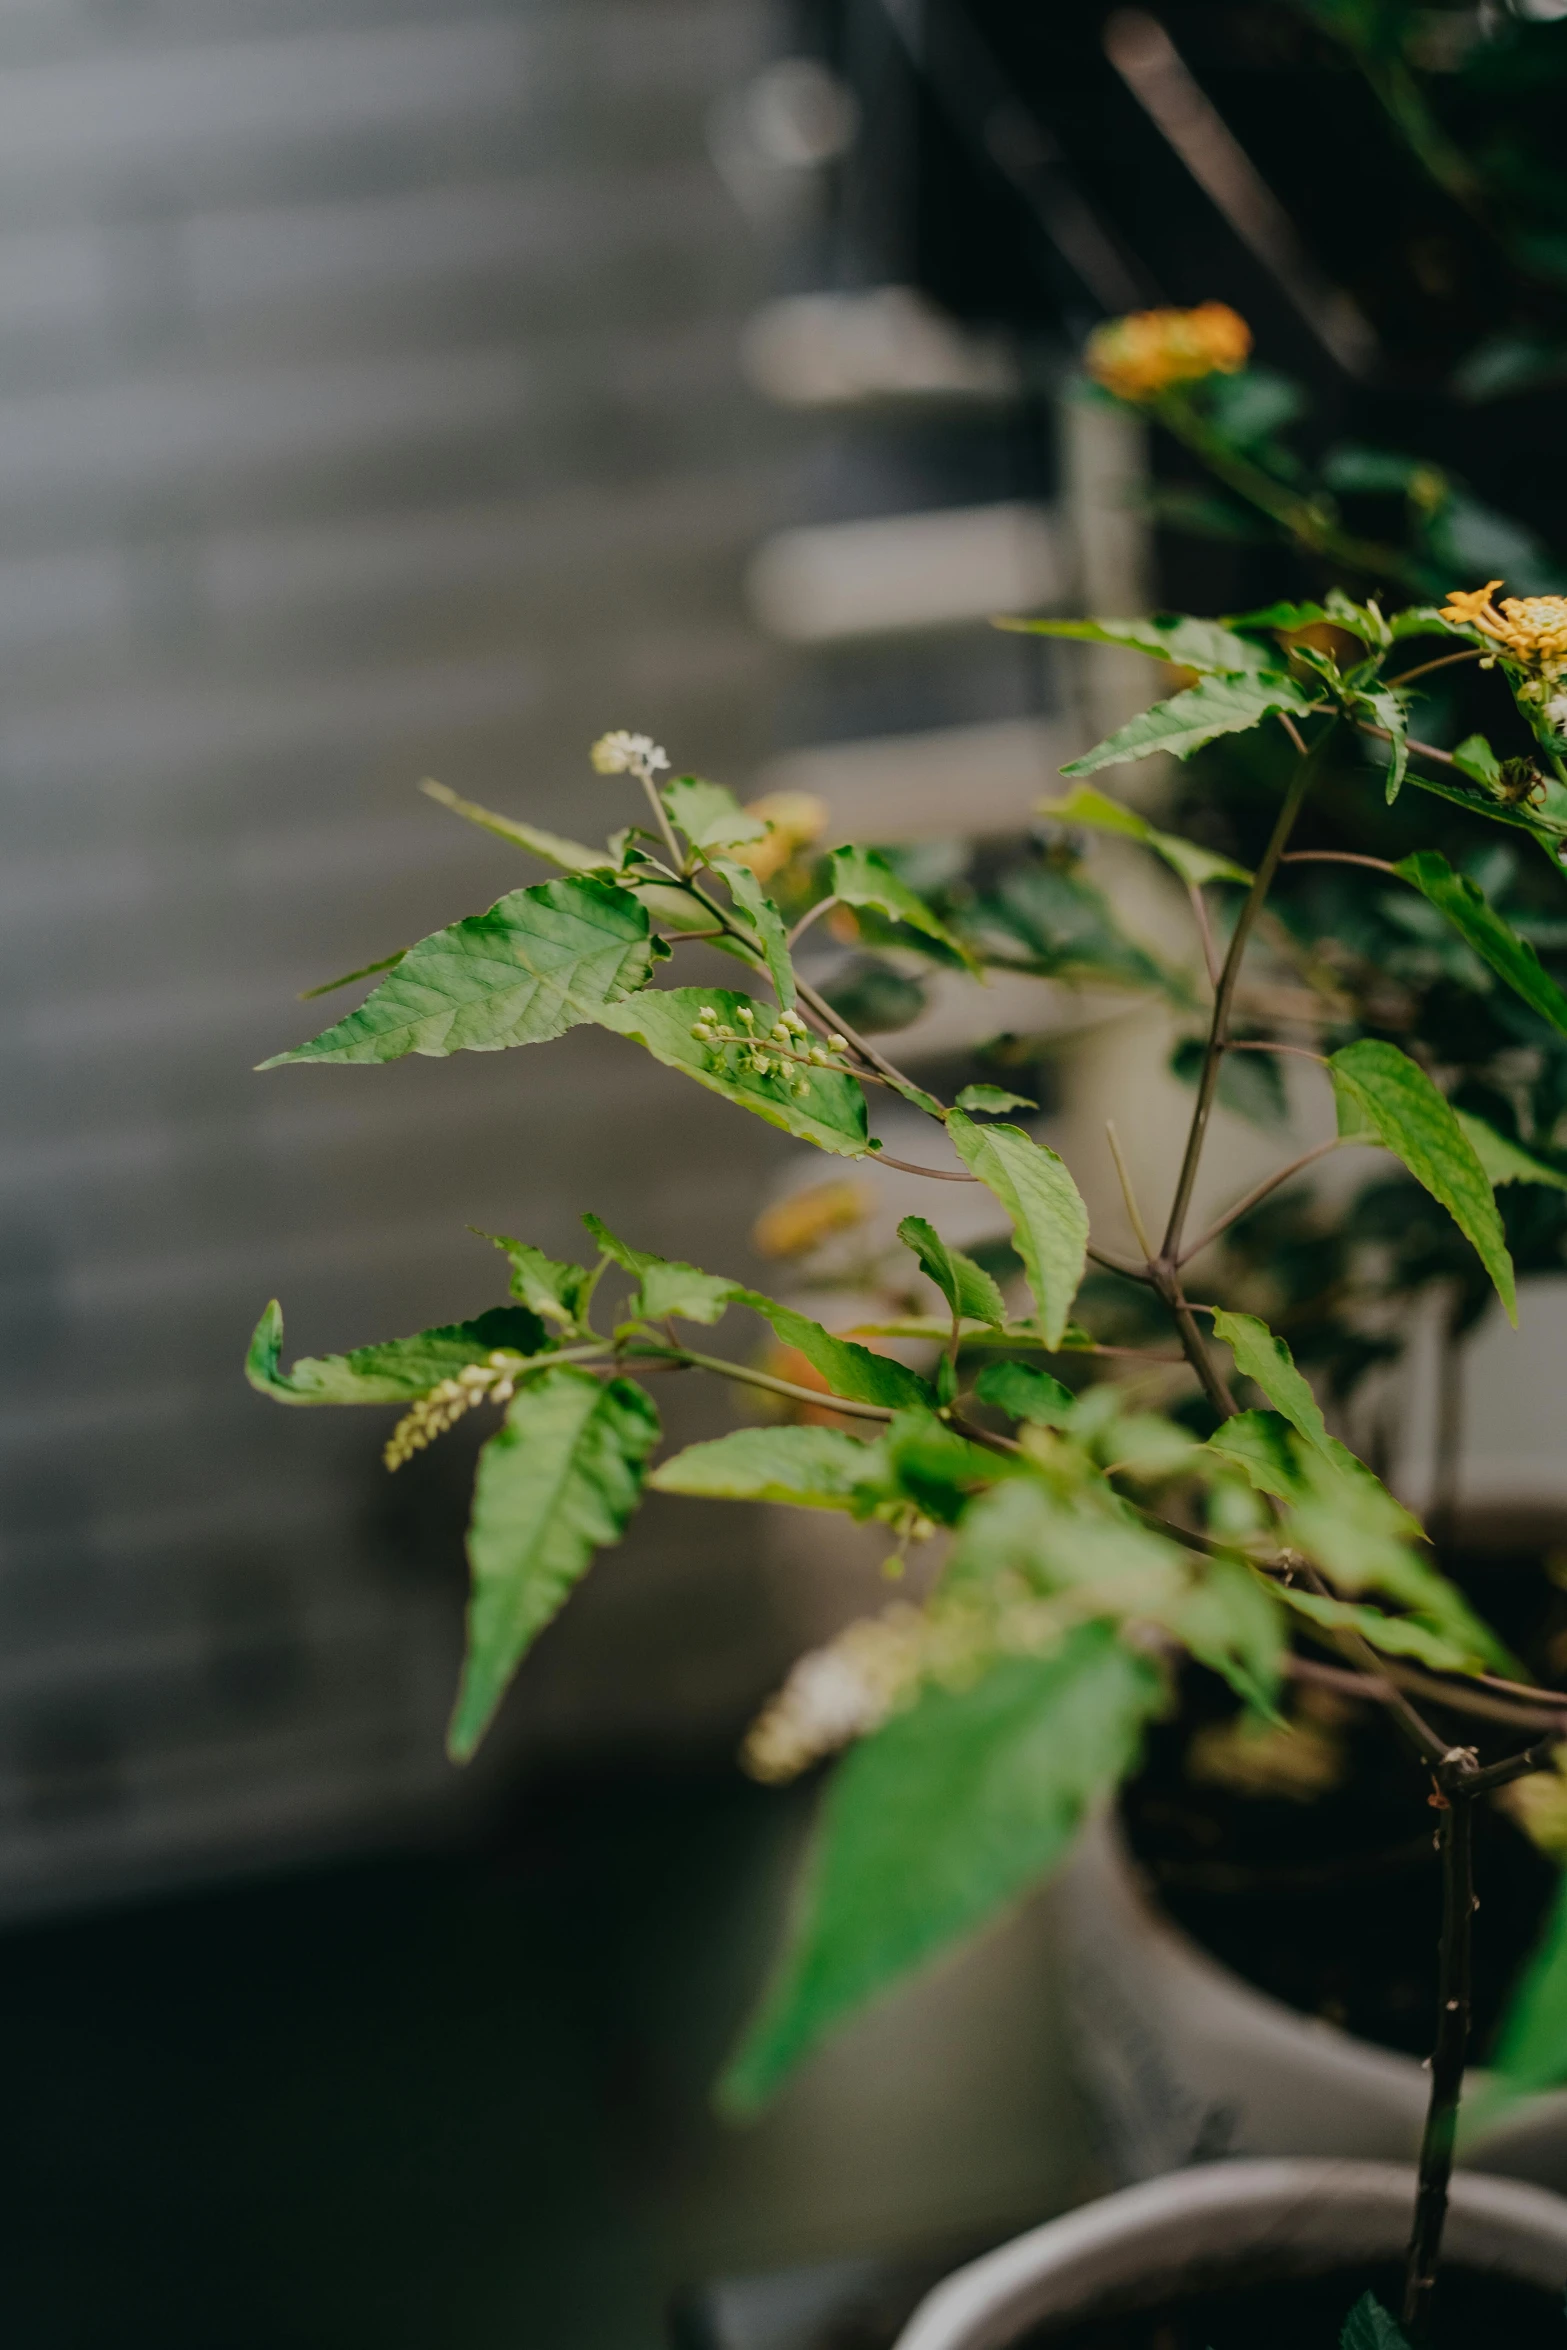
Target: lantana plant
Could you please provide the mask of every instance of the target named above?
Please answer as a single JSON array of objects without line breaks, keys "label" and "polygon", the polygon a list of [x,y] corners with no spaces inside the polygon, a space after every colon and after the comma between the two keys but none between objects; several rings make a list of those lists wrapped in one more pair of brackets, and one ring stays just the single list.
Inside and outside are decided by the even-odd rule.
[{"label": "lantana plant", "polygon": [[[1181,877],[1193,908],[1191,981],[1208,999],[1188,1131],[1160,1210],[1125,1193],[1136,1255],[1103,1245],[1065,1160],[1010,1114],[1031,1104],[988,1083],[941,1100],[852,1024],[810,975],[823,921],[843,912],[932,969],[1051,968],[1049,903],[1035,904],[1032,961],[1002,900],[941,905],[870,845],[813,853],[799,811],[751,812],[634,732],[603,736],[592,763],[631,792],[625,820],[600,849],[439,794],[456,811],[557,871],[391,957],[360,1007],[268,1065],[363,1063],[528,1045],[592,1024],[792,1138],[846,1161],[931,1177],[932,1211],[897,1228],[921,1310],[843,1333],[728,1275],[670,1259],[588,1214],[585,1261],[553,1260],[524,1237],[495,1235],[510,1298],[477,1318],[283,1367],[280,1309],[266,1309],[248,1356],[252,1384],[284,1404],[397,1406],[389,1468],[474,1410],[501,1414],[479,1455],[468,1541],[473,1591],[450,1752],[473,1754],[526,1650],[650,1490],[844,1514],[884,1526],[894,1551],[939,1541],[938,1571],[795,1666],[748,1735],[748,1767],[778,1781],[837,1755],[787,1945],[719,2088],[731,2112],[756,2108],[833,2027],[1042,1883],[1137,1756],[1185,1657],[1222,1676],[1254,1718],[1279,1725],[1292,1679],[1324,1676],[1385,1706],[1430,1782],[1446,1883],[1439,2012],[1404,2317],[1418,2331],[1433,2291],[1468,2033],[1473,1803],[1551,1762],[1567,1699],[1534,1687],[1434,1559],[1417,1519],[1334,1433],[1284,1339],[1261,1318],[1200,1294],[1192,1259],[1309,1162],[1346,1147],[1392,1154],[1516,1318],[1514,1267],[1494,1193],[1530,1156],[1514,1138],[1449,1100],[1440,1052],[1417,1054],[1355,1022],[1328,1052],[1236,1025],[1238,993],[1303,808],[1358,745],[1358,788],[1383,803],[1414,789],[1497,825],[1560,877],[1567,835],[1567,597],[1500,598],[1496,580],[1397,608],[1340,589],[1224,619],[1164,615],[1013,624],[1150,655],[1191,678],[1071,764],[1056,821],[1125,835]],[[1254,869],[1154,825],[1088,780],[1125,763],[1269,730],[1283,739],[1293,766]],[[1194,1233],[1191,1211],[1220,1082],[1238,1053],[1302,1055],[1333,1106],[1336,1132]],[[1567,1036],[1567,995],[1496,902],[1437,847],[1416,847],[1381,873],[1553,1035]],[[1244,341],[1209,309],[1122,323],[1116,363],[1150,399],[1244,359]],[[661,1457],[657,1380],[678,1373],[738,1384],[811,1417],[742,1427]],[[1442,747],[1417,733],[1420,680],[1456,663],[1493,666],[1510,691],[1512,738]],[[1567,2071],[1567,1905],[1562,1908],[1503,2047],[1532,2086]],[[1090,1265],[1136,1287],[1160,1333],[1143,1348],[1111,1344],[1078,1298]],[[941,1232],[941,1198],[953,1180],[988,1192],[1008,1248],[958,1247]],[[943,1131],[942,1165],[891,1157],[871,1128],[871,1105],[889,1097]],[[853,1218],[841,1185],[776,1213],[778,1252]],[[757,1316],[810,1379],[759,1365],[745,1339],[718,1353],[709,1329]],[[737,986],[671,984],[693,943],[729,956]]]}]

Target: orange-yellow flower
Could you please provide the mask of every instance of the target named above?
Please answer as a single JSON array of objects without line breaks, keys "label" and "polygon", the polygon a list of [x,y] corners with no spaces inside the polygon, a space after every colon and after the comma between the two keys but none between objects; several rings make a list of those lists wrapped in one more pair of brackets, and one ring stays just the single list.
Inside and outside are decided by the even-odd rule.
[{"label": "orange-yellow flower", "polygon": [[738,861],[747,865],[764,884],[796,854],[816,841],[826,828],[830,814],[826,804],[817,795],[799,791],[784,791],[767,795],[747,805],[745,812],[766,822],[769,828],[762,838],[733,847],[729,853]]},{"label": "orange-yellow flower", "polygon": [[867,1187],[845,1179],[815,1184],[787,1196],[763,1212],[755,1224],[751,1240],[760,1254],[772,1258],[786,1258],[806,1253],[835,1232],[850,1229],[864,1222],[871,1211]]},{"label": "orange-yellow flower", "polygon": [[1245,321],[1228,305],[1213,300],[1188,310],[1168,308],[1132,313],[1099,326],[1088,339],[1084,361],[1090,376],[1117,397],[1130,402],[1150,401],[1177,384],[1199,380],[1215,372],[1234,373],[1244,366],[1252,348],[1252,335]]},{"label": "orange-yellow flower", "polygon": [[1567,662],[1567,596],[1543,596],[1503,599],[1499,608],[1491,601],[1502,580],[1496,579],[1481,589],[1449,592],[1443,617],[1460,625],[1473,627],[1492,640],[1504,658],[1521,667],[1553,678]]}]

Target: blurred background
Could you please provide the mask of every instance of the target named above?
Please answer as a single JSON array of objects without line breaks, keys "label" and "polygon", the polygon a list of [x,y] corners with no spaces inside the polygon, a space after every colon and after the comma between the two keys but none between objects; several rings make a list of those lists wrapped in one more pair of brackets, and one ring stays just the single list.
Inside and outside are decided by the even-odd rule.
[{"label": "blurred background", "polygon": [[[538,876],[418,795],[419,778],[574,835],[624,820],[586,746],[625,725],[739,790],[819,793],[839,834],[906,843],[1025,835],[1032,802],[1143,680],[986,627],[998,609],[1238,608],[1277,585],[1267,550],[1167,531],[1182,487],[1129,420],[1072,398],[1074,353],[1098,318],[1151,301],[1229,300],[1316,401],[1319,430],[1411,445],[1474,485],[1453,558],[1479,578],[1566,542],[1557,253],[1498,269],[1485,228],[1338,37],[1388,10],[873,0],[6,0],[0,12],[0,725],[7,989],[0,1293],[6,1390],[0,1664],[0,2029],[7,2056],[3,2293],[16,2340],[48,2348],[548,2343],[560,2350],[785,2350],[879,2342],[908,2282],[1090,2190],[1098,2174],[1061,2065],[1048,1905],[864,2022],[741,2136],[707,2118],[706,2083],[754,1988],[811,1801],[740,1780],[735,1738],[793,1654],[865,1603],[874,1559],[740,1514],[657,1499],[536,1650],[481,1761],[459,1777],[441,1751],[459,1649],[469,1445],[461,1433],[387,1482],[366,1416],[278,1413],[242,1383],[243,1344],[268,1296],[282,1297],[292,1353],[331,1351],[495,1303],[495,1261],[470,1225],[570,1253],[583,1206],[651,1248],[744,1275],[757,1208],[801,1177],[791,1146],[589,1030],[526,1057],[251,1073],[313,1025],[297,994]],[[1410,72],[1548,142],[1566,66],[1555,5],[1425,8]],[[1476,1374],[1477,1485],[1563,1498],[1543,1339],[1508,1384]],[[983,1006],[935,995],[904,1035],[903,1059],[947,1066],[1024,1016],[999,987]],[[676,1436],[712,1424],[700,1399],[670,1414]],[[1533,539],[1485,537],[1526,508]]]}]

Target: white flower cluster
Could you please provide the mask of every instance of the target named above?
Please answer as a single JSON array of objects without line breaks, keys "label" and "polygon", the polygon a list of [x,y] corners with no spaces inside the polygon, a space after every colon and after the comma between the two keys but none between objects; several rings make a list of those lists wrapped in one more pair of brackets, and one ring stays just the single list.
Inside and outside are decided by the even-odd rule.
[{"label": "white flower cluster", "polygon": [[813,1041],[805,1023],[794,1011],[783,1012],[766,1034],[758,1034],[756,1015],[748,1004],[741,1004],[736,1011],[739,1029],[723,1021],[714,1007],[703,1004],[690,1031],[692,1038],[712,1050],[721,1062],[730,1047],[739,1047],[737,1067],[741,1073],[784,1078],[797,1098],[809,1092],[809,1069],[840,1067],[839,1056],[848,1051],[847,1039],[834,1032],[822,1043]]},{"label": "white flower cluster", "polygon": [[878,1617],[852,1624],[831,1644],[803,1655],[750,1729],[742,1750],[742,1763],[750,1775],[767,1783],[781,1783],[880,1726],[919,1679],[928,1637],[927,1621],[914,1607],[897,1606]]},{"label": "white flower cluster", "polygon": [[479,1402],[506,1403],[514,1392],[516,1375],[526,1358],[503,1349],[492,1352],[486,1364],[469,1364],[454,1376],[443,1380],[416,1401],[395,1427],[382,1455],[388,1471],[396,1470],[418,1450],[425,1448]]},{"label": "white flower cluster", "polygon": [[601,774],[630,773],[651,786],[658,771],[667,769],[670,763],[666,751],[645,734],[616,730],[602,735],[591,747],[590,757],[595,770]]}]

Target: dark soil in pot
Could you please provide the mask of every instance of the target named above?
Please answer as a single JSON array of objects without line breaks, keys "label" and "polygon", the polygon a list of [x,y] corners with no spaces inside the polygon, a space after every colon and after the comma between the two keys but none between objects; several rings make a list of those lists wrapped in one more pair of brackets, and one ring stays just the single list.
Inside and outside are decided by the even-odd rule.
[{"label": "dark soil in pot", "polygon": [[[1302,1691],[1297,1697],[1309,1740],[1338,1776],[1313,1793],[1299,1784],[1290,1793],[1245,1790],[1213,1769],[1235,1745],[1223,1726],[1235,1720],[1235,1701],[1221,1682],[1195,1669],[1187,1676],[1179,1715],[1154,1730],[1143,1770],[1123,1797],[1123,1820],[1130,1844],[1166,1910],[1192,1938],[1248,1981],[1304,2014],[1318,2016],[1385,2047],[1422,2057],[1429,2051],[1435,2010],[1440,1887],[1429,1783],[1380,1708]],[[1560,1873],[1493,1803],[1476,1818],[1475,2059],[1481,2062],[1517,1972],[1533,1945]],[[1567,1595],[1543,1569],[1539,1546],[1453,1562],[1472,1598],[1541,1681],[1559,1682],[1567,1649]],[[1437,1716],[1441,1729],[1491,1758],[1526,1743],[1529,1736],[1450,1714]]]},{"label": "dark soil in pot", "polygon": [[[1348,2269],[1319,2276],[1246,2280],[1233,2276],[1145,2309],[1062,2322],[1053,2321],[1018,2338],[1011,2350],[1337,2350],[1346,2317],[1368,2289],[1388,2308],[1397,2310],[1403,2282],[1398,2267],[1390,2265]],[[1431,2350],[1563,2350],[1567,2328],[1560,2299],[1537,2288],[1475,2271],[1443,2270],[1432,2319]]]}]

